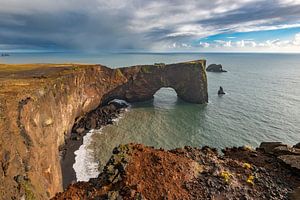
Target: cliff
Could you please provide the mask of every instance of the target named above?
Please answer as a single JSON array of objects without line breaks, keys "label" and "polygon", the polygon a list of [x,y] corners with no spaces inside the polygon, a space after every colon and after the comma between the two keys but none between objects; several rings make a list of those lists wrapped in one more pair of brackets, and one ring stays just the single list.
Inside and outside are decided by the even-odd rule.
[{"label": "cliff", "polygon": [[59,148],[69,136],[73,125],[77,118],[94,109],[100,105],[104,105],[112,99],[117,98],[126,100],[130,102],[146,100],[152,98],[154,93],[161,87],[173,87],[180,98],[193,103],[207,103],[207,86],[205,70],[205,61],[194,61],[190,62],[167,65],[162,64],[154,65],[135,66],[126,68],[112,69],[99,65],[58,64],[12,65],[0,65],[0,132],[1,136],[0,143],[0,198],[5,199],[46,199],[54,196],[57,192],[62,191],[62,178],[59,152]]}]

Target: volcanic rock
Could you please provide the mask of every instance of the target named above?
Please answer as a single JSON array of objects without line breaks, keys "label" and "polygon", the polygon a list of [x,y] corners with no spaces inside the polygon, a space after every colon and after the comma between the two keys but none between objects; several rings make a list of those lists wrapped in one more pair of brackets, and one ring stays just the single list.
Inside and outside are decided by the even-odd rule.
[{"label": "volcanic rock", "polygon": [[209,65],[206,69],[206,71],[211,72],[227,72],[225,69],[224,71],[221,64],[213,64]]},{"label": "volcanic rock", "polygon": [[[107,199],[111,197],[122,199],[147,199],[151,200],[162,199],[259,199],[268,199],[272,200],[285,199],[289,196],[296,195],[297,188],[300,184],[300,174],[294,173],[293,168],[288,167],[278,159],[260,149],[256,151],[251,149],[242,147],[236,148],[227,148],[223,150],[224,155],[219,155],[215,149],[209,147],[197,148],[188,147],[168,151],[161,149],[156,149],[137,144],[130,144],[126,145],[121,145],[113,150],[113,154],[103,171],[98,177],[87,182],[81,182],[70,185],[68,189],[64,192],[56,195],[52,200],[75,199]],[[257,156],[249,156],[253,154]]]},{"label": "volcanic rock", "polygon": [[224,89],[220,86],[219,90],[218,91],[218,95],[224,95],[226,93],[222,90]]}]

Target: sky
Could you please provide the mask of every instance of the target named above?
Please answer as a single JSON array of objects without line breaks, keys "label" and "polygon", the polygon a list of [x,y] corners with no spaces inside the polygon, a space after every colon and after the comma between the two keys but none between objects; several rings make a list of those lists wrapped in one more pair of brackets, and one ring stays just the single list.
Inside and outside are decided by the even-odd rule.
[{"label": "sky", "polygon": [[171,52],[175,51],[198,52],[300,52],[300,0],[172,0],[35,0],[0,0],[0,51],[112,51]]}]

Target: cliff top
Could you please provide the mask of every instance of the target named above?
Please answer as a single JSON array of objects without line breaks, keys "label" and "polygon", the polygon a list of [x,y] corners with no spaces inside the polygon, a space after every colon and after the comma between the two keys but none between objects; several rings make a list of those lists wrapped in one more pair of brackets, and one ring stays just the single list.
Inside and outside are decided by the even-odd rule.
[{"label": "cliff top", "polygon": [[0,88],[1,86],[0,95],[1,93],[0,99],[8,99],[12,97],[15,98],[15,95],[21,96],[30,94],[33,91],[43,88],[48,85],[52,83],[52,81],[56,81],[62,77],[69,74],[73,74],[82,69],[95,67],[100,65],[74,64],[0,64]]}]

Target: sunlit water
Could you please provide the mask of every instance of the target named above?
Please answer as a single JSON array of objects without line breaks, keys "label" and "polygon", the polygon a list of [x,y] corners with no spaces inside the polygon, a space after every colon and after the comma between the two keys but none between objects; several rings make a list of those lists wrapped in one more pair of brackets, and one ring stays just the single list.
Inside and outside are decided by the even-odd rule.
[{"label": "sunlit water", "polygon": [[[205,58],[209,64],[214,63],[221,63],[228,73],[208,73],[209,104],[205,105],[189,104],[178,99],[174,90],[170,88],[163,88],[156,93],[153,101],[132,104],[130,109],[113,125],[105,127],[100,131],[96,130],[86,138],[84,144],[77,153],[76,162],[74,166],[79,180],[86,180],[90,177],[96,176],[98,166],[103,167],[110,156],[113,148],[119,144],[134,142],[169,149],[177,147],[209,145],[219,148],[230,146],[250,145],[256,147],[263,141],[280,141],[290,144],[300,143],[300,55],[294,54],[106,54],[78,55],[74,54],[64,55],[58,54],[45,55],[18,55],[5,58],[1,62],[72,62],[101,63],[111,66],[126,66],[136,64],[152,64],[156,62],[171,63]],[[216,94],[220,85],[227,94],[221,97]]]}]

